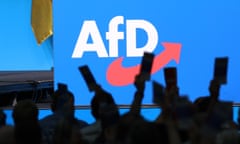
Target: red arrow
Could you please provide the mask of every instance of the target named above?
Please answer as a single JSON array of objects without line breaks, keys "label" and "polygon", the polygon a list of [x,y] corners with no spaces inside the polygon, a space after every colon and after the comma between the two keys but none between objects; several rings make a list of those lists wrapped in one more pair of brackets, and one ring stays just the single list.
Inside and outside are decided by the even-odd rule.
[{"label": "red arrow", "polygon": [[[140,64],[134,66],[128,67],[126,67],[122,66],[123,57],[120,57],[111,63],[108,68],[106,75],[108,81],[111,85],[118,86],[124,86],[133,83],[134,81],[135,76],[139,73],[140,68]],[[179,43],[171,43],[163,42],[162,44],[165,49],[165,50],[156,56],[155,56],[151,73],[152,74],[156,73],[158,71],[166,65],[173,59],[177,62],[175,63],[179,63],[181,48],[181,44]]]}]

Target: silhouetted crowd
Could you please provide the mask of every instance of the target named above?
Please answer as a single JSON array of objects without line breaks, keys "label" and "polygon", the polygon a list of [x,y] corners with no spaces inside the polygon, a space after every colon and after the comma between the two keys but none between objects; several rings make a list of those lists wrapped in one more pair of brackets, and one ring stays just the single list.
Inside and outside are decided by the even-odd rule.
[{"label": "silhouetted crowd", "polygon": [[53,113],[39,120],[38,117],[39,112],[35,103],[30,100],[24,100],[20,101],[14,106],[12,116],[15,125],[11,126],[6,124],[6,115],[1,110],[0,119],[0,144],[240,144],[240,138],[239,125],[240,119],[238,116],[238,123],[233,121],[231,112],[232,103],[221,101],[218,98],[221,85],[214,79],[210,81],[209,88],[209,96],[201,97],[192,102],[185,96],[180,96],[178,87],[176,86],[164,89],[164,98],[158,104],[161,111],[158,117],[153,121],[146,120],[141,114],[141,107],[144,96],[145,81],[140,75],[136,75],[134,83],[136,90],[133,96],[133,100],[128,112],[120,115],[118,107],[112,95],[98,84],[94,89],[94,95],[91,101],[91,115],[95,118],[95,122],[91,124],[75,117],[74,112],[74,96],[69,90],[58,88],[54,93],[52,97],[51,109]]}]

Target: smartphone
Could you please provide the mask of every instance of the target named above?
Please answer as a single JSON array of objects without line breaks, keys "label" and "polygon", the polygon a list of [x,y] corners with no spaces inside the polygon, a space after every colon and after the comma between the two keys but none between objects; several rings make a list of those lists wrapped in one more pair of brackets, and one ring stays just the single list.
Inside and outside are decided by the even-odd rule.
[{"label": "smartphone", "polygon": [[228,61],[228,57],[218,57],[220,58],[215,58],[214,69],[214,79],[219,80],[217,81],[221,84],[226,84],[227,82],[227,77]]},{"label": "smartphone", "polygon": [[164,92],[164,86],[161,84],[155,81],[152,82],[153,88],[152,86],[153,90],[153,103],[156,104],[160,105],[160,106],[165,103]]},{"label": "smartphone", "polygon": [[78,68],[84,79],[84,80],[86,83],[88,87],[89,91],[94,91],[97,84],[95,79],[88,66],[86,65],[82,65],[84,66],[81,66]]},{"label": "smartphone", "polygon": [[150,80],[151,72],[154,58],[154,54],[149,52],[144,52],[144,53],[141,63],[140,73],[143,77],[145,80]]},{"label": "smartphone", "polygon": [[177,85],[177,71],[176,67],[165,67],[164,70],[164,76],[166,87],[166,89],[171,89],[172,87],[176,87]]}]

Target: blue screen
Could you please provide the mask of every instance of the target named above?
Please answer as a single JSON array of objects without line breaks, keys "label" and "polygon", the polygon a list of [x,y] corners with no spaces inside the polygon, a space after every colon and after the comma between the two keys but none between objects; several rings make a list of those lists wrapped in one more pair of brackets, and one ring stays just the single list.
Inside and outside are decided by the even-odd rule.
[{"label": "blue screen", "polygon": [[89,92],[86,84],[78,69],[79,66],[88,65],[92,72],[96,80],[103,88],[112,93],[115,99],[118,104],[130,104],[132,100],[135,89],[132,83],[134,74],[138,72],[141,61],[141,56],[144,50],[153,52],[158,59],[151,76],[151,81],[146,82],[145,96],[143,102],[145,104],[152,104],[152,81],[154,80],[165,85],[163,72],[163,68],[172,66],[177,67],[177,74],[179,90],[181,95],[188,95],[192,101],[201,96],[209,95],[208,88],[209,82],[213,78],[214,60],[217,57],[229,57],[227,76],[227,84],[221,87],[220,99],[240,102],[239,92],[237,86],[240,80],[239,75],[240,71],[238,62],[240,57],[239,43],[240,35],[240,8],[239,10],[240,1],[236,0],[211,0],[192,1],[186,0],[181,1],[173,0],[165,0],[161,1],[151,0],[123,0],[119,1],[105,0],[90,0],[86,1],[72,0],[71,2],[63,1],[53,1],[54,19],[54,68],[55,85],[60,82],[68,84],[68,88],[73,92],[76,98],[76,105],[89,105],[92,97],[94,93]]},{"label": "blue screen", "polygon": [[0,71],[25,71],[46,70],[50,70],[53,66],[53,51],[52,38],[48,39],[40,45],[38,45],[33,33],[31,25],[31,4],[32,0],[26,0],[22,1],[14,0],[1,0],[0,5],[0,18],[1,16],[0,29]]}]

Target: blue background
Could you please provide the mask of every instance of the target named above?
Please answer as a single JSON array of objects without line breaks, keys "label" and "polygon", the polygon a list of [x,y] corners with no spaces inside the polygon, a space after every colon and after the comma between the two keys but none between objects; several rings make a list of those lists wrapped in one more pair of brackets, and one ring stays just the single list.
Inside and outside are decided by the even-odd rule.
[{"label": "blue background", "polygon": [[[108,65],[117,58],[98,58],[95,52],[84,53],[83,58],[75,59],[71,58],[83,21],[88,20],[95,20],[97,24],[108,53],[108,42],[105,38],[105,34],[108,30],[108,23],[114,17],[119,15],[124,16],[124,25],[119,25],[119,31],[125,32],[126,23],[126,19],[143,19],[152,23],[158,31],[159,40],[158,45],[154,52],[156,54],[160,53],[163,49],[160,42],[177,42],[182,44],[182,48],[179,65],[172,61],[166,66],[176,66],[178,70],[178,84],[182,95],[188,95],[192,101],[197,97],[208,95],[208,85],[213,76],[214,57],[229,57],[228,81],[227,85],[222,86],[221,90],[220,99],[240,102],[238,85],[240,80],[239,73],[240,73],[239,64],[240,53],[239,49],[240,17],[240,1],[236,0],[231,0],[227,1],[221,0],[198,0],[194,1],[186,0],[179,1],[175,0],[165,0],[161,1],[151,0],[123,0],[119,1],[103,0],[91,0],[85,1],[73,0],[71,2],[63,1],[53,1],[54,11],[54,55],[55,77],[55,84],[59,82],[67,83],[70,90],[76,95],[76,105],[88,105],[93,94],[89,92],[85,83],[76,67],[86,64],[90,67],[97,81],[104,88],[112,93],[118,104],[130,104],[135,90],[133,85],[124,86],[120,87],[112,86],[106,80],[106,72]],[[144,104],[152,104],[152,89],[151,82],[148,82],[145,93]],[[125,58],[123,64],[126,66],[132,66],[140,63],[141,58]],[[161,70],[152,75],[152,79],[164,84],[163,71]],[[119,56],[126,57],[125,40],[119,42]],[[146,37],[143,32],[138,32],[137,38],[140,46],[146,42]]]},{"label": "blue background", "polygon": [[0,5],[0,16],[1,20],[0,25],[0,71],[22,71],[45,70],[50,70],[53,66],[53,53],[52,38],[50,38],[46,41],[40,45],[38,45],[33,33],[31,25],[31,0],[1,0]]},{"label": "blue background", "polygon": [[[129,104],[133,98],[134,87],[131,85],[124,87],[112,87],[106,82],[105,75],[106,65],[112,62],[115,58],[103,59],[99,59],[93,54],[89,54],[83,59],[72,60],[71,57],[83,20],[92,19],[96,20],[104,39],[108,27],[108,23],[113,16],[122,15],[127,19],[145,19],[153,23],[159,31],[159,42],[177,42],[182,43],[182,52],[179,66],[172,62],[168,66],[178,66],[178,80],[181,94],[188,94],[192,100],[200,95],[208,95],[208,83],[212,77],[214,58],[220,56],[229,56],[228,84],[221,89],[221,99],[232,100],[239,103],[240,101],[238,83],[239,85],[239,62],[240,54],[239,50],[240,16],[240,1],[236,0],[214,0],[210,1],[204,0],[194,0],[196,1],[185,0],[179,1],[175,0],[155,1],[151,0],[145,1],[140,0],[102,1],[92,0],[84,1],[72,0],[71,2],[62,0],[54,1],[54,47],[54,55],[51,37],[41,45],[37,45],[30,25],[31,7],[31,0],[1,0],[0,5],[0,15],[1,19],[0,26],[0,71],[31,70],[49,70],[55,65],[55,82],[66,82],[74,93],[76,97],[76,105],[88,105],[93,93],[89,92],[81,76],[77,70],[78,65],[88,64],[93,71],[97,81],[112,93],[119,104]],[[94,121],[89,109],[83,109],[81,110],[76,110],[76,116],[89,122],[90,123]],[[154,120],[159,113],[160,109],[143,109],[142,113],[148,120]],[[151,83],[148,83],[144,103],[151,103]],[[124,61],[124,65],[134,65],[140,63],[140,58],[130,58]],[[164,84],[162,71],[153,75],[152,79],[160,82]],[[7,124],[13,124],[11,116],[13,110],[4,110],[7,115]],[[51,110],[40,110],[40,119],[46,115],[50,114]],[[125,57],[125,42],[121,42],[121,48],[120,55]],[[233,107],[234,113],[234,121],[237,117],[237,107]],[[156,53],[161,52],[162,48],[160,45],[156,50]],[[120,27],[120,31],[124,31],[125,25]],[[127,109],[121,109],[121,113],[127,111]],[[100,61],[102,66],[94,62]],[[144,35],[142,40],[144,43]]]}]

